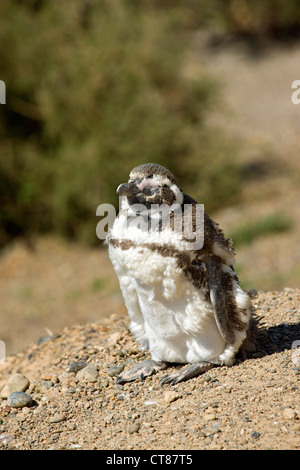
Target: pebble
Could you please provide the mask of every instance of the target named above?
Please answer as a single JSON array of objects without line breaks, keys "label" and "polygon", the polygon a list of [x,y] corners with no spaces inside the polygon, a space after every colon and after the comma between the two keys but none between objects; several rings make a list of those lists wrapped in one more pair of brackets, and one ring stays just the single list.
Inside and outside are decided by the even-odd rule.
[{"label": "pebble", "polygon": [[99,377],[99,374],[97,369],[95,365],[91,364],[90,364],[78,371],[76,377],[80,380],[84,380],[92,383],[97,381]]},{"label": "pebble", "polygon": [[24,422],[27,418],[28,416],[24,414],[21,414],[17,415],[17,418],[18,422]]},{"label": "pebble", "polygon": [[135,422],[135,424],[134,422],[131,426],[130,425],[128,430],[129,434],[132,434],[139,431],[140,427],[140,423],[139,422]]},{"label": "pebble", "polygon": [[217,416],[212,406],[211,406],[209,407],[205,410],[204,415],[203,415],[206,420],[209,421],[211,421],[217,418],[215,417]]},{"label": "pebble", "polygon": [[119,375],[124,369],[124,365],[121,363],[120,363],[116,365],[111,367],[107,370],[107,374],[111,377]]},{"label": "pebble", "polygon": [[0,394],[0,398],[7,399],[9,395],[13,392],[23,392],[29,387],[30,383],[29,379],[24,375],[19,373],[17,373],[10,376],[10,377],[2,389]]},{"label": "pebble", "polygon": [[204,375],[200,380],[200,383],[209,382],[213,379],[212,378],[211,376],[207,374],[208,375]]},{"label": "pebble", "polygon": [[174,402],[176,400],[182,397],[181,396],[181,395],[174,391],[166,391],[164,394],[164,401],[168,403]]},{"label": "pebble", "polygon": [[0,445],[3,444],[7,444],[11,443],[15,439],[13,435],[3,434],[1,435],[0,436]]},{"label": "pebble", "polygon": [[52,338],[53,340],[55,336],[51,335],[46,335],[42,337],[38,340],[38,344],[41,345],[48,341],[52,340]]},{"label": "pebble", "polygon": [[219,425],[220,427],[220,423],[218,421],[214,421],[211,425],[207,426],[204,426],[205,433],[208,437],[211,436],[212,436],[217,433],[220,432]]},{"label": "pebble", "polygon": [[66,368],[66,372],[67,372],[71,373],[72,372],[76,373],[82,369],[88,366],[88,363],[84,361],[75,361],[70,363],[69,363],[67,367]]},{"label": "pebble", "polygon": [[252,431],[251,437],[255,439],[258,439],[260,437],[260,433],[256,431],[254,431],[253,433]]},{"label": "pebble", "polygon": [[118,332],[111,334],[108,339],[107,342],[108,347],[112,347],[116,345],[118,343],[122,336],[122,333]]},{"label": "pebble", "polygon": [[282,414],[283,418],[288,419],[293,419],[297,418],[297,413],[294,409],[288,408],[287,408],[283,410]]},{"label": "pebble", "polygon": [[13,392],[8,396],[7,401],[8,405],[14,408],[21,408],[27,406],[32,406],[34,402],[30,394],[18,391],[15,392]]},{"label": "pebble", "polygon": [[52,380],[42,380],[41,383],[42,386],[48,389],[52,387],[53,387],[54,384],[53,384]]},{"label": "pebble", "polygon": [[58,423],[66,420],[66,415],[63,413],[55,413],[54,415],[49,418],[49,422],[52,423]]},{"label": "pebble", "polygon": [[156,399],[148,399],[150,400],[146,400],[144,403],[145,406],[155,405],[159,404],[159,401]]}]

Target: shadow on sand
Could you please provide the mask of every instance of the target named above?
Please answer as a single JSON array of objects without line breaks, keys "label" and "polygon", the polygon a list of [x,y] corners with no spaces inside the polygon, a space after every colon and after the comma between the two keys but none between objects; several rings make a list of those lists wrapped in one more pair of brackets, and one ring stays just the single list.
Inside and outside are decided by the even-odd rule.
[{"label": "shadow on sand", "polygon": [[293,347],[293,342],[300,339],[300,323],[293,323],[289,324],[285,323],[281,323],[281,324],[273,326],[267,328],[263,326],[259,326],[256,338],[254,350],[249,353],[247,358],[259,358],[281,352],[285,350],[291,350]]}]

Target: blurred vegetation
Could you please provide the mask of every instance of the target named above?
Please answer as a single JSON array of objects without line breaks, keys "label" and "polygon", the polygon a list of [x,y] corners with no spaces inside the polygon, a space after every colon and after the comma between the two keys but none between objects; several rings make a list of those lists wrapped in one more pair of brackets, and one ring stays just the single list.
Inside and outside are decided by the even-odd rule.
[{"label": "blurred vegetation", "polygon": [[74,239],[96,244],[96,207],[103,202],[117,203],[115,188],[119,183],[128,179],[129,170],[135,165],[153,161],[169,168],[185,188],[209,210],[231,203],[241,184],[239,168],[234,159],[236,149],[226,138],[206,126],[206,119],[212,106],[218,106],[219,86],[202,69],[196,79],[188,78],[183,70],[191,42],[192,32],[203,26],[212,26],[222,31],[234,33],[273,34],[276,28],[282,30],[300,25],[300,8],[296,1],[242,0],[232,1],[111,0],[2,0],[0,6],[0,48],[1,80],[5,81],[7,90],[6,105],[1,107],[0,120],[0,247],[15,236],[52,231]]},{"label": "blurred vegetation", "polygon": [[293,224],[292,220],[284,214],[278,213],[272,213],[260,219],[253,221],[248,222],[236,228],[230,235],[233,241],[235,246],[239,246],[243,244],[249,244],[257,238],[262,236],[275,234],[284,232],[288,231],[292,228]]}]

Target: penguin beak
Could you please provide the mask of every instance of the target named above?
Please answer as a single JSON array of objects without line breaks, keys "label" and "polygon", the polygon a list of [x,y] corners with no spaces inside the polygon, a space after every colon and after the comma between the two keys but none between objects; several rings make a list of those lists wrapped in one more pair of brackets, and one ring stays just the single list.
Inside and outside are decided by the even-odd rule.
[{"label": "penguin beak", "polygon": [[124,183],[119,185],[116,191],[119,196],[123,196],[132,197],[136,195],[140,191],[133,182],[129,183]]}]

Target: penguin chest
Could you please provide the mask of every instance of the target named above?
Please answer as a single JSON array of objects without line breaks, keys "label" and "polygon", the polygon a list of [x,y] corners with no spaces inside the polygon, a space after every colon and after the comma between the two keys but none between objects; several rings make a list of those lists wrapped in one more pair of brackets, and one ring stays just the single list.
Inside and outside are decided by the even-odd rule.
[{"label": "penguin chest", "polygon": [[164,300],[177,300],[181,299],[185,296],[186,288],[189,288],[186,278],[175,257],[162,255],[159,251],[148,247],[139,246],[125,247],[114,247],[110,245],[109,250],[109,254],[114,266],[116,272],[119,277],[126,276],[130,278],[139,296],[159,299]]},{"label": "penguin chest", "polygon": [[[115,263],[115,268],[120,277],[125,276],[135,291],[142,316],[143,326],[147,343],[153,359],[170,362],[187,363],[197,362],[201,360],[215,360],[224,350],[225,344],[220,334],[214,319],[213,308],[205,290],[194,286],[178,265],[175,257],[163,256],[156,252],[142,247],[136,247],[114,253]],[[135,316],[129,312],[133,334],[135,329]]]}]

